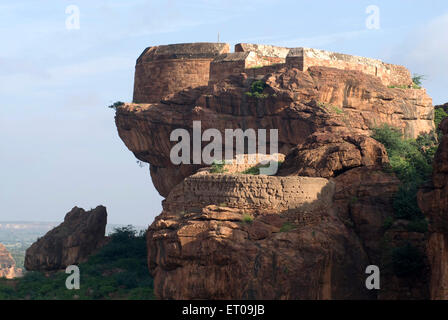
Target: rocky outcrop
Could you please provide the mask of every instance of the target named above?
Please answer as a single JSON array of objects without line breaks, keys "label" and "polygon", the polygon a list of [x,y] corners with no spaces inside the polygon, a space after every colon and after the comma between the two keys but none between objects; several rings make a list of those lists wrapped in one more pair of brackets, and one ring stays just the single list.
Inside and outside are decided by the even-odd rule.
[{"label": "rocky outcrop", "polygon": [[288,154],[284,163],[281,168],[279,175],[319,176],[327,178],[335,176],[354,168],[366,166],[381,166],[389,162],[386,150],[383,145],[372,138],[364,135],[347,135],[341,134],[337,135],[327,132],[317,132],[308,137],[304,143],[292,149]]},{"label": "rocky outcrop", "polygon": [[358,239],[337,217],[331,203],[334,191],[334,184],[322,178],[253,176],[249,175],[240,176],[221,174],[211,174],[202,172],[184,180],[164,202],[164,211],[148,229],[147,238],[149,267],[154,277],[155,294],[162,299],[369,299],[373,295],[364,286],[365,268],[368,264],[368,259]]},{"label": "rocky outcrop", "polygon": [[[334,179],[335,184],[334,207],[338,214],[339,219],[357,236],[369,259],[370,264],[379,266],[381,271],[381,290],[375,293],[378,299],[392,300],[409,299],[421,300],[429,298],[428,276],[429,272],[427,260],[425,255],[426,247],[426,233],[416,232],[408,229],[409,221],[394,219],[394,197],[400,186],[400,181],[392,174],[387,172],[380,166],[363,166],[346,171]],[[421,254],[422,269],[408,274],[397,272],[393,259],[393,252],[409,245]]]},{"label": "rocky outcrop", "polygon": [[63,269],[70,265],[75,265],[86,261],[88,257],[102,246],[106,242],[105,231],[107,220],[107,214],[105,206],[99,206],[96,208],[86,212],[83,208],[74,207],[65,217],[63,223],[51,230],[44,236],[31,245],[31,247],[27,249],[25,259],[25,268],[30,271],[47,271]]},{"label": "rocky outcrop", "polygon": [[0,243],[0,278],[12,279],[14,278],[21,277],[22,275],[22,269],[16,267],[16,264],[14,259],[10,253],[3,244]]},{"label": "rocky outcrop", "polygon": [[[415,255],[426,251],[426,234],[410,231],[407,221],[394,220],[393,198],[399,187],[399,179],[383,168],[389,162],[385,147],[370,137],[373,128],[386,124],[399,128],[409,138],[434,131],[432,101],[424,89],[411,89],[410,73],[406,68],[387,64],[374,60],[307,49],[290,51],[286,48],[243,44],[238,46],[237,52],[219,54],[211,63],[209,82],[162,95],[146,92],[156,96],[118,107],[115,118],[119,136],[139,160],[149,163],[152,180],[159,193],[164,196],[163,211],[148,228],[147,239],[149,269],[154,278],[155,295],[161,299],[424,299],[429,297],[428,274],[426,256],[422,256],[419,272],[411,275],[396,269],[395,257],[412,245]],[[254,168],[234,163],[210,168],[204,163],[174,165],[170,158],[171,149],[178,141],[170,141],[170,134],[177,128],[186,129],[192,138],[194,121],[201,121],[201,130],[216,129],[224,136],[226,129],[278,129],[278,152],[287,156],[276,176],[257,175]],[[370,291],[365,287],[366,267],[373,264],[381,268],[381,291]],[[254,81],[262,82],[263,92],[252,92]],[[268,135],[265,147],[270,151],[272,144]],[[398,85],[407,89],[394,88],[388,84]]]},{"label": "rocky outcrop", "polygon": [[439,126],[443,134],[440,144],[434,159],[433,170],[432,185],[428,186],[420,191],[418,195],[419,205],[422,210],[430,220],[430,233],[428,245],[428,256],[431,267],[431,299],[448,299],[448,203],[448,119],[444,119]]},{"label": "rocky outcrop", "polygon": [[[393,198],[399,187],[400,182],[394,175],[386,172],[379,166],[364,166],[346,171],[331,181],[323,178],[290,176],[285,177],[236,174],[212,174],[204,170],[187,178],[173,190],[163,204],[163,211],[149,228],[147,233],[148,261],[155,282],[155,294],[162,299],[401,299],[425,299],[429,298],[428,270],[423,268],[419,275],[397,275],[390,260],[393,250],[410,244],[423,253],[426,249],[426,234],[407,230],[407,221],[397,220],[389,227],[385,227],[387,221],[394,216]],[[381,291],[370,291],[365,288],[365,268],[369,265],[378,265],[381,271]]]},{"label": "rocky outcrop", "polygon": [[310,135],[318,131],[331,132],[335,135],[369,135],[371,128],[387,123],[401,129],[410,137],[434,130],[432,101],[423,89],[408,89],[388,88],[376,77],[357,71],[349,71],[323,67],[310,67],[306,73],[294,68],[287,68],[265,75],[262,79],[266,84],[266,98],[258,99],[245,94],[254,80],[244,73],[230,77],[213,85],[185,90],[166,98],[159,103],[147,104],[126,104],[118,109],[116,115],[116,123],[120,137],[139,160],[150,163],[151,175],[160,194],[166,197],[172,188],[203,165],[173,165],[170,159],[170,151],[176,142],[170,142],[170,133],[177,128],[186,128],[192,135],[192,122],[200,119],[202,130],[214,128],[224,133],[224,129],[278,129],[279,152],[287,154],[290,149],[304,143]]}]

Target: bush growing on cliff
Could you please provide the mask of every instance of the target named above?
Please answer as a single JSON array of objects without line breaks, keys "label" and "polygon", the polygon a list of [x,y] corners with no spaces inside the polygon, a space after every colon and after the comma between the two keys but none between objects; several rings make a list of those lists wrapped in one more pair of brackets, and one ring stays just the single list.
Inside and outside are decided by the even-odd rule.
[{"label": "bush growing on cliff", "polygon": [[254,97],[258,99],[264,99],[268,97],[269,95],[270,94],[263,93],[264,89],[267,87],[266,83],[261,80],[257,80],[253,82],[252,83],[250,87],[250,92],[246,92],[245,94],[250,97]]},{"label": "bush growing on cliff", "polygon": [[251,224],[252,223],[254,219],[253,216],[252,216],[248,214],[243,214],[242,219],[241,218],[242,222],[249,224]]},{"label": "bush growing on cliff", "polygon": [[448,113],[442,108],[436,108],[434,111],[434,121],[436,130],[439,137],[440,138],[442,134],[440,130],[438,128],[440,124],[444,118],[448,117]]},{"label": "bush growing on cliff", "polygon": [[442,108],[436,108],[434,111],[434,119],[435,127],[437,128],[440,124],[444,118],[448,117],[448,113]]},{"label": "bush growing on cliff", "polygon": [[395,173],[402,183],[399,190],[395,196],[394,203],[394,214],[396,218],[414,220],[420,220],[424,218],[418,206],[416,195],[419,187],[431,177],[432,169],[432,162],[436,145],[435,138],[431,135],[423,135],[415,139],[405,139],[402,133],[397,129],[384,124],[383,126],[373,129],[373,133],[372,137],[383,144],[388,152],[390,163],[390,169]]},{"label": "bush growing on cliff", "polygon": [[412,85],[389,85],[388,88],[393,88],[408,89],[412,88],[413,89],[421,89],[422,87],[422,83],[425,78],[425,76],[424,75],[414,74],[412,78]]},{"label": "bush growing on cliff", "polygon": [[[260,168],[269,168],[271,165],[271,163],[276,163],[273,161],[271,161],[265,164],[260,164],[249,168],[242,172],[243,174],[258,175],[260,174]],[[281,161],[276,161],[277,169],[278,170],[283,162]]]},{"label": "bush growing on cliff", "polygon": [[115,110],[118,110],[116,109],[124,105],[124,102],[118,101],[112,104],[107,107]]},{"label": "bush growing on cliff", "polygon": [[404,183],[414,183],[419,185],[430,178],[432,170],[432,151],[429,149],[436,146],[435,140],[428,135],[421,136],[416,139],[405,139],[400,130],[384,124],[382,127],[374,128],[372,137],[384,145],[388,153],[391,168],[397,175],[400,180]]},{"label": "bush growing on cliff", "polygon": [[413,87],[417,89],[420,89],[422,87],[422,83],[426,76],[418,74],[414,74],[412,78],[413,83]]},{"label": "bush growing on cliff", "polygon": [[210,173],[224,173],[228,170],[224,169],[225,163],[224,161],[218,161],[214,160],[211,166]]}]

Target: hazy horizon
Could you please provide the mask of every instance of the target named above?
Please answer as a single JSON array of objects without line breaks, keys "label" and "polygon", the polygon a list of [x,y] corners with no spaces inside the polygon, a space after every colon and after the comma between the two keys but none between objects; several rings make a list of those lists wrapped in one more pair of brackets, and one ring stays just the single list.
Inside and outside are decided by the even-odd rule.
[{"label": "hazy horizon", "polygon": [[[0,93],[2,97],[0,112],[0,157],[2,161],[0,203],[0,221],[26,221],[47,222],[62,221],[66,213],[76,206],[89,210],[99,205],[107,206],[110,224],[147,226],[161,211],[161,199],[151,181],[148,166],[141,168],[118,136],[114,121],[114,111],[106,107],[116,101],[132,101],[135,60],[147,46],[185,42],[215,42],[219,32],[221,41],[233,45],[240,42],[260,43],[291,47],[303,46],[380,59],[386,62],[404,65],[414,73],[427,76],[423,84],[436,104],[448,102],[448,74],[448,2],[444,1],[337,1],[246,1],[242,3],[234,0],[170,1],[125,0],[121,1],[51,1],[39,2],[27,0],[0,4],[0,33],[5,44],[0,54]],[[80,29],[66,29],[67,9],[68,5],[76,5],[80,12]],[[365,22],[369,15],[365,10],[370,4],[380,8],[380,29],[368,29]]]}]

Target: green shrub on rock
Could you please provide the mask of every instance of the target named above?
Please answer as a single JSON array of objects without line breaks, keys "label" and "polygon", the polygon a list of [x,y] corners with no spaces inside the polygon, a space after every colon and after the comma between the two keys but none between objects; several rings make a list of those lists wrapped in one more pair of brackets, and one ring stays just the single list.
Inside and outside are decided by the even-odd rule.
[{"label": "green shrub on rock", "polygon": [[432,162],[435,150],[437,146],[433,135],[422,135],[415,139],[405,139],[400,130],[384,124],[382,127],[374,128],[372,137],[383,144],[387,150],[390,162],[390,170],[397,175],[401,182],[401,186],[395,196],[394,203],[394,218],[414,220],[420,220],[424,218],[418,206],[416,195],[419,188],[423,183],[431,178],[432,168]]}]

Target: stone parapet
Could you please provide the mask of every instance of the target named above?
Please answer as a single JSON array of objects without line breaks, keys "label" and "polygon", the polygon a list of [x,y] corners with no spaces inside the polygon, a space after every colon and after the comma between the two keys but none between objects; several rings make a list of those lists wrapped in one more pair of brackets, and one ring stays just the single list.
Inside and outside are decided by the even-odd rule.
[{"label": "stone parapet", "polygon": [[174,188],[164,203],[164,209],[173,212],[188,211],[202,208],[208,205],[214,205],[251,210],[256,210],[260,212],[279,213],[290,210],[306,212],[325,207],[331,203],[334,190],[333,183],[326,179],[322,178],[290,176],[284,177],[243,174],[212,174],[205,172],[200,172],[187,178],[180,184]]},{"label": "stone parapet", "polygon": [[289,51],[289,55],[286,58],[286,65],[292,67],[296,67],[302,71],[306,71],[310,66],[319,66],[330,67],[345,70],[353,70],[360,71],[366,74],[372,75],[380,78],[383,84],[387,86],[408,86],[412,85],[412,79],[409,70],[402,66],[385,63],[380,60],[344,54],[309,48],[294,48]]}]

